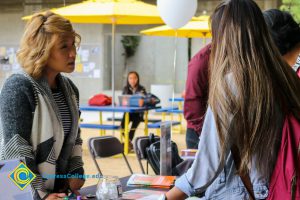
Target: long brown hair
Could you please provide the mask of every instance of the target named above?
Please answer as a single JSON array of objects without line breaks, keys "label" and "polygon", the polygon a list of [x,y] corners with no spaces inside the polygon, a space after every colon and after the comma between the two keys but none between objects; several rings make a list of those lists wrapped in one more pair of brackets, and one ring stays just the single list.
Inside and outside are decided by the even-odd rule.
[{"label": "long brown hair", "polygon": [[241,160],[241,164],[239,170],[240,173],[247,173],[249,163],[255,158],[255,164],[260,173],[268,179],[276,161],[278,145],[280,144],[280,138],[282,123],[282,118],[278,112],[282,112],[284,117],[284,111],[290,109],[299,120],[300,112],[300,81],[296,74],[282,58],[278,50],[273,43],[261,11],[253,0],[227,0],[220,4],[216,9],[211,17],[212,31],[212,45],[210,73],[210,84],[209,103],[215,116],[216,124],[220,140],[222,160],[224,161],[225,151],[228,146],[228,141],[232,141],[239,149]]},{"label": "long brown hair", "polygon": [[127,76],[127,81],[126,86],[128,89],[129,91],[130,86],[131,88],[129,81],[129,77],[131,74],[135,74],[137,78],[137,82],[136,85],[137,87],[140,86],[139,79],[140,81],[139,74],[135,71],[130,71]]}]

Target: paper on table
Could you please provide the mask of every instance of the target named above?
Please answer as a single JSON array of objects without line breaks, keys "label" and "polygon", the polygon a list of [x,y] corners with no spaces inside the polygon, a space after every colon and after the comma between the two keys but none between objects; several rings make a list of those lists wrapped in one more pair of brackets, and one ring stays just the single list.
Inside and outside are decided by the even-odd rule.
[{"label": "paper on table", "polygon": [[124,200],[134,200],[132,199],[141,200],[155,200],[159,199],[159,197],[163,194],[165,194],[165,191],[148,190],[146,189],[136,189],[128,191],[127,191],[123,193],[122,198]]}]

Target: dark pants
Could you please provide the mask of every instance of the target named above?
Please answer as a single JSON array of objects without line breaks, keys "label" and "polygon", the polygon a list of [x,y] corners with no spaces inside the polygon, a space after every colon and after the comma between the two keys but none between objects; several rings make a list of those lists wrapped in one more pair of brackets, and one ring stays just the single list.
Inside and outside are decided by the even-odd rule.
[{"label": "dark pants", "polygon": [[[129,140],[132,141],[134,137],[135,130],[138,126],[141,121],[143,121],[143,114],[141,113],[129,113],[129,123],[132,122],[132,123],[129,134]],[[121,127],[124,131],[125,119],[125,115],[124,113],[121,123]],[[123,131],[123,135],[124,137],[124,133]]]},{"label": "dark pants", "polygon": [[199,135],[201,135],[197,133],[194,129],[188,128],[187,127],[186,136],[186,144],[188,149],[198,149],[199,139]]}]

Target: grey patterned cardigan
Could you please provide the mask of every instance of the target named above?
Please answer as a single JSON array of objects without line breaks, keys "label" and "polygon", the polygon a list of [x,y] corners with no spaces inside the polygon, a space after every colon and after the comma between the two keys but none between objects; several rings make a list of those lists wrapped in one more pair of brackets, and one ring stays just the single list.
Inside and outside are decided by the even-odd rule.
[{"label": "grey patterned cardigan", "polygon": [[1,92],[0,99],[0,159],[25,158],[26,164],[37,176],[31,184],[32,191],[36,199],[45,198],[54,188],[55,179],[47,179],[45,175],[51,175],[55,174],[58,166],[61,174],[83,174],[82,149],[82,140],[80,136],[80,130],[78,126],[79,116],[78,104],[79,95],[78,90],[74,84],[67,78],[59,74],[57,78],[58,82],[66,98],[72,117],[72,123],[71,132],[64,140],[64,133],[62,123],[58,109],[52,95],[51,90],[46,79],[42,78],[38,80],[35,80],[25,73],[13,74],[5,83]]}]

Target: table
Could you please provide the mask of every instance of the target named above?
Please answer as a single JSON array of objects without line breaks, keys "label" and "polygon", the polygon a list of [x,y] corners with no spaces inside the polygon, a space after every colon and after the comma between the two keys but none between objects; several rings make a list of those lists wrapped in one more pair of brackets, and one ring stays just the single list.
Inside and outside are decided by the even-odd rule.
[{"label": "table", "polygon": [[[129,181],[130,176],[125,176],[127,177],[120,178],[120,181],[122,186],[122,190],[123,192],[135,189],[142,188],[140,187],[128,187],[127,184],[128,179]],[[81,195],[84,196],[89,195],[87,194],[95,195],[96,191],[96,187],[98,186],[94,185],[93,186],[89,186],[81,189],[80,192]],[[154,188],[146,188],[150,190],[164,191],[168,191],[168,189]],[[90,198],[88,199],[95,200],[96,200],[96,198]]]},{"label": "table", "polygon": [[144,120],[145,126],[145,127],[144,131],[146,136],[148,135],[148,125],[147,127],[148,121],[148,111],[152,109],[156,109],[161,107],[135,107],[111,106],[92,106],[84,105],[79,107],[81,111],[86,111],[99,112],[100,125],[101,124],[103,124],[102,116],[102,112],[118,112],[125,113],[125,119],[124,134],[125,138],[124,147],[124,152],[126,156],[129,152],[128,145],[129,147],[129,113],[137,113],[144,112],[145,114]]},{"label": "table", "polygon": [[183,102],[184,100],[184,98],[180,97],[175,98],[177,97],[173,98],[169,98],[169,101],[179,102]]},{"label": "table", "polygon": [[[165,111],[166,112],[162,113],[162,117],[164,121],[165,119],[165,114],[168,113],[171,115],[171,121],[173,121],[173,114],[178,114],[180,124],[179,129],[179,133],[182,133],[183,129],[182,125],[183,111],[183,106],[184,98],[180,97],[176,97],[178,98],[169,98],[169,102],[174,102],[178,103],[178,108],[176,107],[165,110]],[[175,130],[174,128],[173,130]]]},{"label": "table", "polygon": [[169,98],[169,102],[177,102],[178,104],[179,109],[182,110],[183,109],[182,102],[184,102],[184,98],[180,97],[176,97],[178,98]]},{"label": "table", "polygon": [[[94,185],[90,186],[83,188],[80,190],[80,194],[83,196],[90,195],[88,194],[95,195],[96,193],[96,189],[97,185]],[[130,177],[131,176],[125,176],[127,177],[120,178],[121,183],[122,187],[122,190],[125,191],[132,189],[130,188],[135,189],[132,187],[128,188],[127,186],[127,182]],[[88,199],[93,199],[93,200],[97,198],[90,198]]]}]

